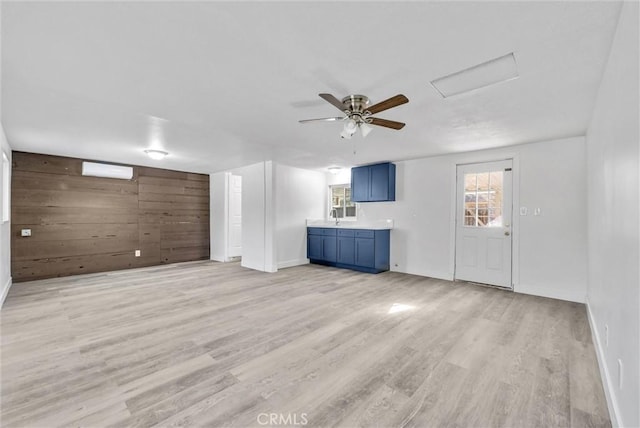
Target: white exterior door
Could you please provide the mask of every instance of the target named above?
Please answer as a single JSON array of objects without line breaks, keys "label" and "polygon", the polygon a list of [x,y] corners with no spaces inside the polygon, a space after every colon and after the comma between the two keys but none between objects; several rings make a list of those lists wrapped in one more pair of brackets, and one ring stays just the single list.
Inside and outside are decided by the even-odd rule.
[{"label": "white exterior door", "polygon": [[512,288],[512,166],[512,160],[476,164],[458,165],[457,170],[456,248],[455,279],[470,281],[503,287]]},{"label": "white exterior door", "polygon": [[228,183],[229,187],[229,191],[228,195],[229,201],[228,210],[229,208],[228,223],[228,256],[229,258],[242,256],[242,176],[230,175]]}]

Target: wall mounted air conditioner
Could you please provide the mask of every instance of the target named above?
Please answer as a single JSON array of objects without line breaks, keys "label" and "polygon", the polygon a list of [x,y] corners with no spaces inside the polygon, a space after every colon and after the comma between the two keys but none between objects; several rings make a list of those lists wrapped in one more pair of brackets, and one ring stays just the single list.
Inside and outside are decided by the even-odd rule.
[{"label": "wall mounted air conditioner", "polygon": [[89,162],[83,161],[82,168],[82,176],[90,176],[123,179],[130,180],[133,176],[133,168],[128,166],[124,166]]}]

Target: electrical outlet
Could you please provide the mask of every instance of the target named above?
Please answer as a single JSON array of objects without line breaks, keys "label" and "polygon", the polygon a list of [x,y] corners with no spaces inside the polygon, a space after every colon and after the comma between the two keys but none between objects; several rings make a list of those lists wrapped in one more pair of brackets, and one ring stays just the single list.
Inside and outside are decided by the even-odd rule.
[{"label": "electrical outlet", "polygon": [[623,363],[621,359],[619,359],[617,360],[618,364],[618,386],[620,390],[623,388]]},{"label": "electrical outlet", "polygon": [[540,216],[541,214],[541,208],[535,208],[534,211],[534,216]]},{"label": "electrical outlet", "polygon": [[527,207],[520,207],[520,215],[522,216],[526,216],[527,214]]},{"label": "electrical outlet", "polygon": [[31,235],[31,229],[21,229],[21,236],[24,237],[30,237]]},{"label": "electrical outlet", "polygon": [[608,348],[609,342],[609,331],[608,324],[605,324],[605,347]]},{"label": "electrical outlet", "polygon": [[139,250],[135,250],[135,257],[140,257],[141,255],[141,251]]}]

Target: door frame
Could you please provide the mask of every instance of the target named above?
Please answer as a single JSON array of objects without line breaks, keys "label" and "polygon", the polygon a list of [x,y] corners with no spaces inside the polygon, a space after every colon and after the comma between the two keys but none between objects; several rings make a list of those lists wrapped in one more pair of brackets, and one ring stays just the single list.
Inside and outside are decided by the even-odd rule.
[{"label": "door frame", "polygon": [[471,154],[467,156],[462,156],[451,162],[451,186],[450,193],[452,196],[450,199],[450,250],[449,259],[450,263],[449,268],[450,277],[455,281],[456,245],[456,224],[458,215],[457,210],[457,170],[458,166],[473,164],[478,164],[510,160],[512,161],[512,215],[511,230],[512,244],[511,249],[512,253],[511,262],[511,288],[496,287],[501,289],[514,291],[519,285],[519,255],[520,217],[519,213],[520,201],[519,188],[520,190],[520,163],[517,153],[510,153],[505,155],[487,155],[481,156],[477,154]]},{"label": "door frame", "polygon": [[[225,247],[225,261],[229,261],[240,260],[242,256],[242,239],[240,246],[240,255],[231,256],[231,236],[232,214],[232,202],[231,197],[233,182],[233,177],[240,177],[240,193],[242,196],[242,176],[240,175],[227,172],[225,181],[226,185],[226,190],[225,194],[226,200],[225,206],[226,210],[225,219]],[[242,200],[240,200],[240,206],[241,218],[242,216]],[[242,222],[241,224],[241,235],[242,233]]]}]

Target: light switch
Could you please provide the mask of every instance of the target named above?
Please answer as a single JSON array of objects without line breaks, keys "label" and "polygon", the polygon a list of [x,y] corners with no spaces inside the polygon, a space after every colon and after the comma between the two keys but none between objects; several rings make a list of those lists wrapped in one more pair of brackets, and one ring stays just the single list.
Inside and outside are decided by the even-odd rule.
[{"label": "light switch", "polygon": [[31,235],[31,229],[21,229],[21,236],[24,237],[30,237]]},{"label": "light switch", "polygon": [[541,208],[535,208],[534,211],[534,216],[540,216],[541,214]]},{"label": "light switch", "polygon": [[527,214],[527,207],[520,207],[520,215],[522,216],[526,216]]},{"label": "light switch", "polygon": [[141,255],[141,251],[139,250],[135,250],[135,257],[140,257]]}]

